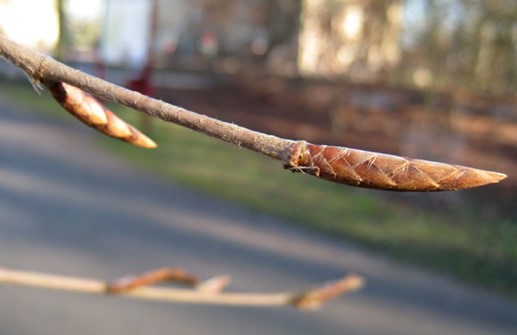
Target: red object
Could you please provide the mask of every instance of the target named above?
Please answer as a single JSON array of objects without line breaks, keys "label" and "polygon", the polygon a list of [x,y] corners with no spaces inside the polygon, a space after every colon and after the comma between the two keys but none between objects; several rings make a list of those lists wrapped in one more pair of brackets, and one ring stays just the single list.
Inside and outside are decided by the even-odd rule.
[{"label": "red object", "polygon": [[138,77],[135,78],[128,81],[126,85],[128,89],[130,89],[151,97],[155,96],[155,88],[153,84],[151,79],[152,75],[152,70],[150,66],[146,65]]}]

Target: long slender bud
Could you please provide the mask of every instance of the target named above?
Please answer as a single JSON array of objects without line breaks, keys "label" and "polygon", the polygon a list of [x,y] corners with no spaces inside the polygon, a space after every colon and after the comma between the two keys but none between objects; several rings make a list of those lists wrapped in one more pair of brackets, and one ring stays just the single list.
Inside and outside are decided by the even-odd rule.
[{"label": "long slender bud", "polygon": [[293,147],[291,158],[285,167],[295,172],[302,172],[331,181],[355,186],[387,190],[404,191],[436,191],[457,190],[475,187],[498,182],[507,176],[504,174],[461,166],[407,158],[385,154],[341,147],[322,145],[316,145],[301,141]]},{"label": "long slender bud", "polygon": [[45,84],[57,102],[66,110],[82,122],[108,136],[119,139],[134,145],[146,148],[156,148],[157,144],[138,130],[119,118],[118,116],[108,109],[99,101],[89,94],[74,86],[65,83],[57,82],[45,82]]}]

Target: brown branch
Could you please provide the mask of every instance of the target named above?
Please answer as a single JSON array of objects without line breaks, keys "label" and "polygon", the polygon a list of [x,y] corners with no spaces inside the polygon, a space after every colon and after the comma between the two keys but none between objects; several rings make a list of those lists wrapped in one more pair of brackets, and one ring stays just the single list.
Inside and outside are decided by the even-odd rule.
[{"label": "brown branch", "polygon": [[[167,288],[147,287],[140,287],[133,290],[118,293],[114,296],[180,303],[215,305],[226,305],[256,307],[273,307],[290,306],[300,309],[312,308],[319,305],[331,298],[360,289],[363,285],[363,279],[353,274],[334,283],[326,284],[321,287],[301,292],[289,293],[284,292],[276,293],[233,293],[219,292],[215,290]],[[18,285],[88,294],[107,295],[113,295],[109,290],[111,283],[99,280],[62,276],[0,268],[0,284]],[[321,290],[333,293],[319,293]]]},{"label": "brown branch", "polygon": [[50,57],[26,48],[0,35],[0,55],[26,72],[30,79],[40,83],[53,82],[63,82],[77,87],[105,100],[121,104],[165,121],[172,122],[240,146],[245,147],[283,161],[288,161],[290,150],[295,142],[257,132],[232,124],[224,122],[177,107],[126,89],[69,67],[55,60]]},{"label": "brown branch", "polygon": [[244,147],[282,161],[285,167],[294,172],[302,172],[331,181],[356,186],[401,191],[435,191],[464,189],[497,182],[507,177],[503,174],[454,165],[450,165],[422,160],[415,160],[394,156],[346,148],[312,144],[301,141],[293,141],[261,133],[195,113],[131,91],[73,69],[46,56],[23,47],[0,35],[0,55],[25,71],[31,80],[48,85],[55,83],[64,83],[77,87],[103,99],[121,104],[160,119],[178,124],[239,146]]}]

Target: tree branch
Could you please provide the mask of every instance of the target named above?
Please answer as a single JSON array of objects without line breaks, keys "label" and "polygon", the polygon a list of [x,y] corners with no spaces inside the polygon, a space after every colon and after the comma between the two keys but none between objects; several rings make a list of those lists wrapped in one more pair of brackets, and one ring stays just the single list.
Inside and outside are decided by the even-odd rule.
[{"label": "tree branch", "polygon": [[391,155],[340,147],[310,144],[304,141],[296,141],[284,139],[254,131],[189,111],[126,89],[73,69],[46,56],[28,49],[0,35],[0,55],[25,71],[31,79],[52,89],[58,83],[64,83],[74,86],[106,100],[119,103],[157,118],[184,126],[222,140],[263,154],[281,161],[286,168],[294,172],[300,172],[331,181],[355,186],[398,191],[433,191],[456,190],[480,186],[498,182],[507,177],[504,174],[465,167],[420,160],[408,159]]},{"label": "tree branch", "polygon": [[96,96],[106,100],[121,104],[165,121],[172,122],[206,134],[213,137],[238,145],[283,161],[288,161],[291,149],[295,142],[268,135],[218,120],[183,109],[129,90],[71,68],[55,60],[50,57],[26,48],[0,35],[0,54],[9,61],[23,70],[32,80],[44,84],[52,82],[64,82],[82,89]]},{"label": "tree branch", "polygon": [[363,279],[356,275],[351,275],[337,281],[326,283],[305,291],[290,293],[286,292],[274,293],[228,293],[215,290],[207,289],[202,285],[199,289],[180,289],[176,288],[140,287],[131,290],[119,292],[111,292],[110,287],[113,283],[94,279],[80,278],[33,272],[29,272],[0,268],[0,284],[18,285],[88,294],[121,296],[125,297],[177,303],[215,305],[227,305],[247,307],[275,307],[290,306],[300,309],[315,309],[328,300],[349,292],[355,291],[363,287],[364,283]]}]

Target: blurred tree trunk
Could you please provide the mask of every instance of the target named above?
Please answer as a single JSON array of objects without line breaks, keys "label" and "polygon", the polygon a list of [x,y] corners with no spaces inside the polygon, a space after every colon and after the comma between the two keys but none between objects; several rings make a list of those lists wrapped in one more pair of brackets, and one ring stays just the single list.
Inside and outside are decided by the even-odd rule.
[{"label": "blurred tree trunk", "polygon": [[[141,93],[151,96],[155,96],[155,88],[152,82],[152,77],[155,65],[156,57],[155,49],[156,37],[158,29],[158,22],[159,4],[158,0],[150,0],[151,4],[150,23],[148,39],[147,61],[141,75],[141,78],[144,82],[145,90]],[[147,133],[152,133],[152,118],[146,114],[142,114],[140,125],[142,130]]]},{"label": "blurred tree trunk", "polygon": [[66,0],[56,0],[55,4],[57,9],[58,16],[59,34],[58,43],[56,53],[56,58],[62,60],[66,59],[67,54],[70,43],[70,38],[68,29],[66,12],[65,8],[65,4]]}]

